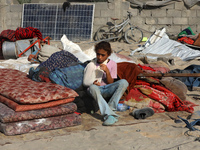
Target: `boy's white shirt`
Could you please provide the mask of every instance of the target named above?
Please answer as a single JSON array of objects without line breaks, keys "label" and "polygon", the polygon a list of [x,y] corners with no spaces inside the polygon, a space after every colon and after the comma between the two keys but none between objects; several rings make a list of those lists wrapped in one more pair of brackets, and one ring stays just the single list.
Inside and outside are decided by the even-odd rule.
[{"label": "boy's white shirt", "polygon": [[[89,63],[86,67],[84,71],[83,85],[86,86],[90,86],[95,80],[99,80],[98,81],[100,84],[103,76],[104,71],[101,68],[100,70],[100,66],[97,66],[97,60],[96,58],[92,60],[93,61],[90,61],[94,63]],[[107,65],[108,59],[107,59],[101,64],[103,64]]]}]

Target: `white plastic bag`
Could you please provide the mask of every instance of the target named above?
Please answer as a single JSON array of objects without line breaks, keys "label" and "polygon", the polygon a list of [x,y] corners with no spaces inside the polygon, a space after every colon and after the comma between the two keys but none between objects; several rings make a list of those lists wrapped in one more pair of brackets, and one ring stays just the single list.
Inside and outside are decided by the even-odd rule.
[{"label": "white plastic bag", "polygon": [[61,39],[61,44],[62,42],[63,49],[71,53],[78,58],[81,62],[85,62],[86,61],[91,60],[91,58],[83,52],[79,45],[74,43],[67,38],[66,35],[63,35]]}]

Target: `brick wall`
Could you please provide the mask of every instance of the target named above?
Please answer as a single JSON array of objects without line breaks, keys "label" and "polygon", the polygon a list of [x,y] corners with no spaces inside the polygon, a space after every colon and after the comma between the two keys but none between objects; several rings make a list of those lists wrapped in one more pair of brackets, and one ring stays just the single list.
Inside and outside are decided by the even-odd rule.
[{"label": "brick wall", "polygon": [[[106,24],[106,22],[111,22],[110,17],[114,17],[118,18],[125,19],[127,10],[132,12],[133,17],[132,19],[132,23],[137,26],[143,29],[144,35],[145,36],[149,37],[155,30],[160,28],[165,27],[169,35],[176,35],[184,29],[189,26],[191,27],[194,33],[200,33],[200,6],[198,5],[193,6],[191,9],[186,9],[182,1],[171,4],[164,7],[157,8],[153,9],[143,9],[139,14],[139,10],[136,8],[131,8],[130,3],[124,0],[108,0],[108,3],[102,2],[95,3],[94,21],[93,28],[93,33],[102,25]],[[0,27],[0,32],[4,30],[9,29],[15,30],[17,27],[21,26],[22,16],[21,18],[23,5],[18,4],[17,0],[0,0],[1,5],[0,6],[0,16],[1,20]],[[55,0],[32,0],[32,3],[55,3]],[[57,0],[56,3],[61,3],[66,0]]]}]

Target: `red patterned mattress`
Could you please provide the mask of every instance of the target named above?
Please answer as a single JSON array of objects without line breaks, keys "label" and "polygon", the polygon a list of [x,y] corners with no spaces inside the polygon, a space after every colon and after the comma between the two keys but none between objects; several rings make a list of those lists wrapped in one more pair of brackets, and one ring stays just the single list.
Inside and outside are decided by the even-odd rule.
[{"label": "red patterned mattress", "polygon": [[73,98],[79,95],[73,90],[63,86],[56,84],[44,82],[36,82],[27,77],[27,74],[18,70],[10,69],[0,69],[0,94],[20,104],[32,104],[43,103],[55,100],[60,100],[62,99]]},{"label": "red patterned mattress", "polygon": [[76,103],[71,103],[78,94],[73,90],[63,86],[56,84],[44,82],[36,82],[27,77],[26,73],[17,70],[11,69],[0,69],[0,131],[6,135],[14,135],[21,134],[38,131],[42,131],[74,126],[81,124],[81,116],[74,113],[77,109]]},{"label": "red patterned mattress", "polygon": [[81,116],[74,113],[73,113],[71,114],[70,114],[58,116],[46,118],[37,119],[26,121],[15,122],[9,123],[0,123],[0,131],[4,133],[6,135],[15,135],[28,133],[30,132],[43,131],[68,127],[79,125],[81,124]]},{"label": "red patterned mattress", "polygon": [[71,102],[72,103],[69,103],[53,107],[51,107],[43,109],[34,110],[21,112],[17,112],[12,109],[1,103],[0,104],[0,122],[5,123],[15,122],[28,120],[35,119],[45,118],[50,117],[64,115],[74,113],[77,109],[77,107],[75,103]]}]

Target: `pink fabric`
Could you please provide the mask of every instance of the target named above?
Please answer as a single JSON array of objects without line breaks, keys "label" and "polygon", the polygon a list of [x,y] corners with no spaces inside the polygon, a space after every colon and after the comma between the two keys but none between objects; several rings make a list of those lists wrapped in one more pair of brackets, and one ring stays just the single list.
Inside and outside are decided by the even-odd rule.
[{"label": "pink fabric", "polygon": [[63,86],[57,84],[42,82],[36,82],[27,77],[27,74],[18,70],[10,69],[0,69],[0,94],[20,104],[32,104],[48,102],[54,100],[60,100],[68,98],[73,98],[77,96],[79,95],[73,90]]},{"label": "pink fabric", "polygon": [[[107,67],[109,70],[112,78],[115,79],[117,78],[117,65],[114,61],[110,60],[107,64]],[[104,72],[102,79],[101,86],[104,85],[108,84],[105,82],[107,82],[106,77],[106,73]]]}]

